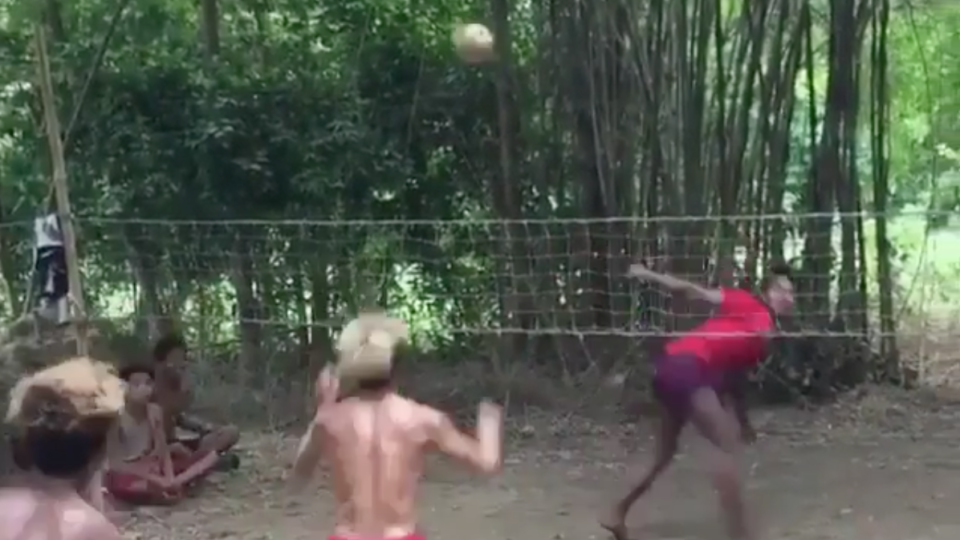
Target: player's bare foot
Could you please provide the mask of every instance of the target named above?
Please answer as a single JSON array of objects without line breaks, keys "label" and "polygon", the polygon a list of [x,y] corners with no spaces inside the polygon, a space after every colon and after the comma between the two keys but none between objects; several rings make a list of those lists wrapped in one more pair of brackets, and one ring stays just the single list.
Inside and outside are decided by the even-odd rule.
[{"label": "player's bare foot", "polygon": [[757,540],[758,537],[754,525],[747,520],[745,516],[738,516],[728,521],[727,527],[728,537],[734,540]]},{"label": "player's bare foot", "polygon": [[757,540],[757,536],[752,528],[747,528],[737,531],[730,531],[730,538],[734,540]]},{"label": "player's bare foot", "polygon": [[600,526],[611,534],[615,540],[628,540],[628,531],[625,522],[625,516],[621,515],[615,511],[608,511],[608,513],[601,515],[598,521]]}]

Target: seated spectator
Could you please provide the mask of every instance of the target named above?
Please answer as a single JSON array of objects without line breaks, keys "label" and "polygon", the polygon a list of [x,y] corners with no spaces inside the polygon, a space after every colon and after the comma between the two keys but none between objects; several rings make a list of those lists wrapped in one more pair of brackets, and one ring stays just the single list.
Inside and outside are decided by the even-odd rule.
[{"label": "seated spectator", "polygon": [[152,401],[154,386],[153,369],[147,365],[135,365],[122,368],[120,376],[126,383],[124,410],[121,414],[115,435],[110,446],[110,458],[104,480],[105,487],[116,499],[136,504],[171,504],[181,499],[186,486],[204,477],[212,471],[218,460],[217,453],[210,451],[194,451],[176,443],[168,444],[162,409]]},{"label": "seated spectator", "polygon": [[[154,365],[157,385],[155,400],[163,409],[168,440],[173,441],[199,452],[214,452],[222,456],[217,468],[233,469],[239,465],[239,458],[229,451],[239,441],[239,430],[233,426],[214,426],[188,414],[188,410],[192,403],[192,392],[185,375],[187,360],[187,346],[182,337],[176,334],[170,334],[159,340],[154,348]],[[179,434],[177,428],[181,428],[188,433],[183,435]]]},{"label": "seated spectator", "polygon": [[84,358],[75,358],[21,379],[10,393],[6,420],[13,432],[14,454],[24,473],[0,491],[0,540],[122,540],[121,534],[96,504],[82,497],[103,463],[106,452],[108,435],[117,421],[123,404],[122,386],[114,371],[107,365]]}]

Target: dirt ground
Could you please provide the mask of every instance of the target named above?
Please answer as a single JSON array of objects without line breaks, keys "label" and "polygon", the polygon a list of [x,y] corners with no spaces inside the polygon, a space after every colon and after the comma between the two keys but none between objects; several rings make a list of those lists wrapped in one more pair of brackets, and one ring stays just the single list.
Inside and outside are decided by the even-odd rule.
[{"label": "dirt ground", "polygon": [[[960,421],[960,406],[939,400],[887,399],[863,394],[830,407],[806,412],[794,410],[758,411],[754,414],[762,436],[745,457],[745,470],[749,471],[749,494],[766,539],[954,540],[960,536]],[[652,422],[604,425],[568,416],[560,418],[520,419],[510,443],[504,474],[492,480],[476,480],[445,461],[431,464],[421,497],[423,529],[431,539],[466,540],[551,540],[608,538],[596,524],[597,510],[623,485],[625,473],[647,462]],[[201,497],[175,509],[144,509],[118,516],[131,538],[196,539],[319,539],[331,529],[332,499],[320,481],[317,492],[294,501],[284,497],[280,478],[296,440],[290,436],[248,434],[241,451],[245,459],[241,472],[217,478]],[[697,437],[687,434],[684,452],[674,467],[629,518],[634,538],[723,539],[714,496],[699,460],[704,450]]]}]

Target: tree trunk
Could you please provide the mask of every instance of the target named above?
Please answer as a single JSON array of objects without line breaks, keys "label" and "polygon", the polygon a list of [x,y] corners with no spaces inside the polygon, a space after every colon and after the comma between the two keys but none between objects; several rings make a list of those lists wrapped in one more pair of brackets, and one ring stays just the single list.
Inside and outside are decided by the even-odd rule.
[{"label": "tree trunk", "polygon": [[124,235],[128,253],[127,259],[138,289],[136,329],[137,335],[145,340],[156,339],[172,330],[173,324],[161,293],[163,276],[161,271],[160,260],[161,255],[159,247],[147,240],[148,236],[141,226],[127,223],[124,227]]},{"label": "tree trunk", "polygon": [[903,381],[897,343],[893,296],[893,275],[892,261],[894,257],[887,227],[887,217],[889,194],[889,155],[887,150],[890,142],[887,127],[890,120],[889,106],[888,51],[887,45],[890,0],[880,0],[879,15],[872,20],[871,69],[872,102],[870,119],[873,160],[873,195],[875,218],[877,277],[879,289],[881,345],[880,351],[885,376],[890,379]]},{"label": "tree trunk", "polygon": [[214,61],[220,50],[219,8],[217,0],[201,0],[201,13],[202,37],[204,56],[207,62],[212,66]]},{"label": "tree trunk", "polygon": [[498,216],[506,222],[501,231],[505,236],[502,249],[508,262],[505,268],[510,276],[505,280],[509,287],[504,293],[503,306],[506,312],[505,321],[508,329],[512,330],[508,346],[512,356],[525,351],[527,336],[515,331],[532,327],[532,317],[535,311],[532,303],[533,289],[536,285],[527,249],[528,240],[525,228],[520,221],[523,217],[522,202],[523,193],[522,182],[518,169],[519,162],[520,124],[517,110],[514,68],[512,60],[512,43],[509,19],[510,5],[506,0],[491,0],[491,4],[497,61],[495,78],[496,86],[499,163],[499,170],[492,178],[494,207]]},{"label": "tree trunk", "polygon": [[[812,25],[809,0],[803,6],[806,25],[807,56],[806,60],[807,88],[810,101],[808,114],[811,153],[813,159],[803,200],[806,211],[814,216],[807,219],[803,225],[805,237],[803,251],[803,278],[797,281],[798,303],[802,316],[818,328],[826,328],[830,320],[830,296],[831,274],[834,258],[832,246],[832,214],[835,210],[834,197],[837,191],[835,187],[840,170],[839,152],[841,122],[840,108],[844,104],[837,100],[845,97],[836,72],[836,40],[832,38],[829,52],[830,64],[830,73],[820,140],[815,139],[820,124],[816,108],[816,88],[813,81],[814,67]],[[839,29],[833,29],[830,36],[835,35]]]},{"label": "tree trunk", "polygon": [[235,239],[235,246],[232,256],[232,266],[231,279],[236,293],[236,315],[238,320],[240,333],[240,362],[241,372],[248,374],[254,372],[253,368],[261,357],[261,318],[259,304],[254,291],[254,284],[253,267],[249,243],[239,234]]}]

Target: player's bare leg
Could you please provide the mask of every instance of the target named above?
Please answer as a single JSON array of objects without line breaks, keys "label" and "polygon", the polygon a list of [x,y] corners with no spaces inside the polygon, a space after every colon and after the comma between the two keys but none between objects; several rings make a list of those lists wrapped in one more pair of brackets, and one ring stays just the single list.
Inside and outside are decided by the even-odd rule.
[{"label": "player's bare leg", "polygon": [[239,430],[232,425],[214,427],[210,432],[203,435],[200,440],[197,451],[203,453],[211,452],[216,453],[222,453],[227,452],[238,443],[240,436]]},{"label": "player's bare leg", "polygon": [[754,540],[755,533],[747,518],[741,482],[737,463],[741,450],[741,440],[735,418],[724,407],[716,391],[712,388],[704,387],[693,393],[690,418],[700,433],[714,445],[709,464],[727,525],[729,536],[737,540]]},{"label": "player's bare leg", "polygon": [[683,417],[664,407],[661,412],[659,433],[657,433],[654,459],[643,472],[631,482],[626,492],[607,510],[600,516],[600,525],[614,536],[616,540],[623,540],[627,538],[626,518],[631,508],[643,495],[647,493],[657,479],[666,471],[673,460],[678,450],[679,440],[685,421]]},{"label": "player's bare leg", "polygon": [[721,399],[725,409],[735,416],[739,429],[739,436],[744,443],[750,444],[756,441],[757,433],[750,420],[747,403],[747,396],[748,376],[744,370],[729,370],[724,377],[724,382],[721,394]]}]

